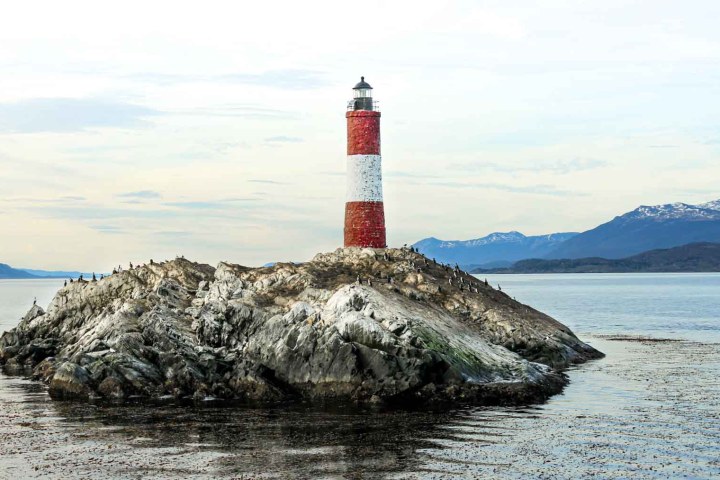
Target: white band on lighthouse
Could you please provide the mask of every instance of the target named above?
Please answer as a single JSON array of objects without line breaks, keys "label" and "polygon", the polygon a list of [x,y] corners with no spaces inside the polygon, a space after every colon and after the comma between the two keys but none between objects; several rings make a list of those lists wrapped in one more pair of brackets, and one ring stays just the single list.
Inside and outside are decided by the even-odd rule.
[{"label": "white band on lighthouse", "polygon": [[347,196],[346,201],[351,202],[383,202],[382,189],[381,155],[347,155]]}]

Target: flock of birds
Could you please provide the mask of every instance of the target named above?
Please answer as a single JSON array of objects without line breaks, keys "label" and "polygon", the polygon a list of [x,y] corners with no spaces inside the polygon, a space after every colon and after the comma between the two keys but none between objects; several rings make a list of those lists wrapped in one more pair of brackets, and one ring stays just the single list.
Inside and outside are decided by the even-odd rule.
[{"label": "flock of birds", "polygon": [[[434,257],[431,261],[433,265],[438,265],[445,269],[446,273],[452,271],[452,276],[448,278],[448,283],[450,287],[457,287],[461,292],[466,290],[473,293],[479,293],[479,286],[474,282],[475,278],[471,276],[466,272],[462,271],[457,264],[453,267],[448,264],[438,263]],[[411,259],[408,259],[409,265],[412,270],[418,273],[424,273],[430,266],[430,261],[424,255],[422,259],[422,264]],[[358,274],[356,280],[357,285],[365,283],[369,286],[373,286],[373,279],[370,277],[364,279]],[[413,253],[420,253],[415,247],[404,245],[401,250]],[[394,284],[394,278],[389,275],[386,278],[381,275],[380,280],[383,280],[390,284]],[[383,260],[390,261],[392,256],[387,252],[383,252]],[[491,288],[486,278],[483,283],[485,287]],[[442,293],[442,287],[438,287],[438,293]],[[502,287],[498,284],[498,290],[502,291]],[[465,276],[470,278],[473,280],[466,280]]]}]

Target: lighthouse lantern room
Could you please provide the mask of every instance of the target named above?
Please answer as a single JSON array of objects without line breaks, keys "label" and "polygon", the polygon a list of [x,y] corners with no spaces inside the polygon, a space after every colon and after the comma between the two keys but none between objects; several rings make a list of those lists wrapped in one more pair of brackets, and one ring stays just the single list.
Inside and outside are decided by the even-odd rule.
[{"label": "lighthouse lantern room", "polygon": [[347,193],[345,215],[344,247],[361,247],[386,248],[386,237],[382,188],[382,179],[380,145],[380,113],[372,97],[372,88],[361,76],[361,80],[353,89],[353,100],[349,102],[346,114],[347,124]]}]

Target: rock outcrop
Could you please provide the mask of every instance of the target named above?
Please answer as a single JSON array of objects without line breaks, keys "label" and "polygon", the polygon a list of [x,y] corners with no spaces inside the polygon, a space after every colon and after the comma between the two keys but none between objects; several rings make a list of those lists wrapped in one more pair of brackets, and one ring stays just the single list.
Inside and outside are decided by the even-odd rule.
[{"label": "rock outcrop", "polygon": [[58,292],[46,311],[34,305],[16,328],[0,337],[0,361],[9,372],[28,372],[48,383],[52,398],[192,397],[268,401],[299,400],[402,404],[435,402],[520,403],[539,401],[560,390],[567,381],[561,371],[566,366],[603,355],[578,339],[567,327],[465,273],[437,263],[407,249],[350,249],[317,255],[312,261],[301,264],[280,263],[271,267],[251,268],[222,262],[216,269],[182,259],[145,265],[95,281],[71,283]]}]

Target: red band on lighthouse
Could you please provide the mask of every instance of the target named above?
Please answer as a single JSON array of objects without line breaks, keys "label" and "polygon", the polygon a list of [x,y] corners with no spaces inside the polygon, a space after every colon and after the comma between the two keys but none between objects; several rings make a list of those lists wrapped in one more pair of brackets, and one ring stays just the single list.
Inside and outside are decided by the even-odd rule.
[{"label": "red band on lighthouse", "polygon": [[386,247],[386,239],[384,221],[384,209],[383,202],[346,202],[344,238],[345,247],[350,247],[357,246],[361,247],[382,248]]},{"label": "red band on lighthouse", "polygon": [[363,80],[354,87],[355,99],[351,104],[352,110],[347,112],[347,192],[345,216],[344,243],[345,247],[361,247],[386,248],[386,238],[382,184],[382,174],[380,148],[380,113],[376,108],[371,96],[372,87]]},{"label": "red band on lighthouse", "polygon": [[380,112],[372,111],[359,110],[357,111],[351,111],[346,113],[347,123],[347,155],[366,154],[371,154],[380,155]]}]

